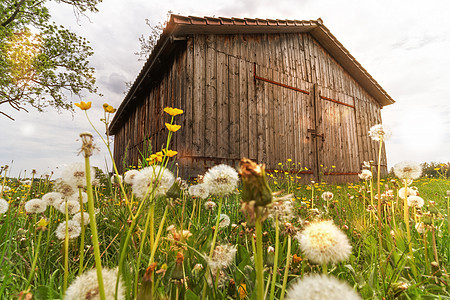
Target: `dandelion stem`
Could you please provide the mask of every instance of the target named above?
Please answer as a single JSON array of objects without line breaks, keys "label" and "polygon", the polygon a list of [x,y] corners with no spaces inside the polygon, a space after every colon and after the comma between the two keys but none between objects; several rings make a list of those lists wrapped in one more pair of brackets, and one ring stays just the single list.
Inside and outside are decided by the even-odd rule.
[{"label": "dandelion stem", "polygon": [[379,143],[378,161],[377,168],[377,190],[378,200],[377,204],[378,224],[378,233],[379,253],[379,258],[381,258],[382,246],[382,225],[381,204],[381,194],[380,190],[381,172],[381,158],[382,152],[383,136],[381,135],[380,134]]},{"label": "dandelion stem", "polygon": [[80,246],[79,257],[79,274],[80,276],[83,272],[84,266],[84,246],[85,232],[84,217],[84,213],[82,197],[82,191],[80,187],[79,189],[79,194],[80,212],[81,222],[80,220],[81,226]]},{"label": "dandelion stem", "polygon": [[274,259],[272,280],[270,292],[270,298],[268,299],[273,300],[274,298],[275,289],[276,281],[278,264],[279,242],[279,222],[278,218],[275,218],[275,246]]},{"label": "dandelion stem", "polygon": [[41,242],[42,234],[43,230],[41,229],[39,232],[35,253],[31,268],[30,274],[28,278],[27,283],[25,290],[28,290],[31,284],[31,282],[34,276],[39,252]]},{"label": "dandelion stem", "polygon": [[87,192],[88,198],[88,210],[90,221],[90,225],[92,236],[92,242],[94,250],[94,255],[97,272],[97,276],[100,299],[102,300],[106,300],[103,280],[100,253],[97,229],[95,215],[95,211],[92,185],[91,180],[90,165],[89,156],[85,156],[86,181]]},{"label": "dandelion stem", "polygon": [[69,273],[68,267],[69,269],[68,260],[68,254],[69,240],[68,223],[69,219],[68,214],[68,205],[66,200],[65,205],[65,230],[64,249],[64,270],[63,289],[63,294],[64,294],[67,288],[68,280],[68,271]]},{"label": "dandelion stem", "polygon": [[[256,238],[256,267],[255,265],[256,273],[256,281],[257,295],[257,299],[264,299],[264,280],[263,257],[262,234],[262,224],[261,217],[258,213],[257,215],[255,224]],[[290,243],[288,246],[289,247]]]},{"label": "dandelion stem", "polygon": [[291,244],[292,238],[289,234],[288,238],[287,255],[286,259],[286,263],[283,281],[281,293],[280,298],[280,300],[283,300],[284,298],[287,282],[289,271],[290,264],[291,250]]}]

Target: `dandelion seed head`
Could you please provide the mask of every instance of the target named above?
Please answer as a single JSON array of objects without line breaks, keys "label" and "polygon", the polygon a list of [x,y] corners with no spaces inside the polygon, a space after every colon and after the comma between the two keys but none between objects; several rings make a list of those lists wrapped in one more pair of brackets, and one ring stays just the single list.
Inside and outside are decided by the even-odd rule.
[{"label": "dandelion seed head", "polygon": [[194,197],[201,199],[205,199],[209,196],[209,192],[208,187],[206,184],[196,184],[198,185],[194,185],[190,186],[188,191],[191,196]]},{"label": "dandelion seed head", "polygon": [[418,178],[422,175],[422,167],[418,163],[411,161],[405,161],[398,163],[393,167],[394,171],[394,173],[399,179],[408,180],[406,179],[414,180]]},{"label": "dandelion seed head", "polygon": [[136,175],[139,174],[139,171],[134,169],[132,170],[130,170],[126,172],[125,171],[124,178],[125,183],[130,184],[128,185],[133,185]]},{"label": "dandelion seed head", "polygon": [[207,258],[207,260],[214,275],[219,268],[220,270],[230,265],[233,261],[237,251],[237,249],[235,245],[231,246],[232,245],[219,245],[214,248],[213,254],[211,258]]},{"label": "dandelion seed head", "polygon": [[[417,190],[413,189],[409,187],[407,189],[407,197],[413,196],[417,196]],[[398,190],[398,194],[401,199],[405,199],[405,189],[404,187]]]},{"label": "dandelion seed head", "polygon": [[361,179],[366,180],[366,181],[371,179],[372,177],[372,172],[369,170],[364,170],[366,169],[362,170],[360,174],[357,175],[361,178]]},{"label": "dandelion seed head", "polygon": [[294,216],[293,211],[293,207],[292,202],[291,200],[288,200],[284,201],[274,201],[269,209],[269,213],[268,217],[273,219],[277,218],[283,223],[290,221]]},{"label": "dandelion seed head", "polygon": [[46,202],[41,200],[42,199],[31,199],[25,203],[25,211],[28,213],[41,213],[45,211],[47,207],[47,203]]},{"label": "dandelion seed head", "polygon": [[230,217],[228,215],[224,214],[220,214],[219,219],[219,228],[224,228],[229,226],[230,224]]},{"label": "dandelion seed head", "polygon": [[167,193],[167,192],[173,184],[175,180],[172,172],[167,169],[163,168],[159,166],[151,166],[143,169],[135,176],[132,187],[134,194],[138,197],[142,199],[145,195],[150,195],[152,187],[156,189],[154,195],[163,195]]},{"label": "dandelion seed head", "polygon": [[[92,269],[91,271],[85,272],[77,277],[71,284],[67,289],[64,299],[67,300],[79,300],[83,299],[90,300],[95,300],[100,299],[98,283],[97,277],[97,273],[96,269]],[[115,299],[115,289],[117,278],[118,268],[112,269],[102,268],[102,274],[106,299]],[[122,278],[119,281],[117,297],[118,300],[122,300],[125,299],[125,291],[124,284]]]},{"label": "dandelion seed head", "polygon": [[419,196],[409,196],[407,199],[408,206],[410,207],[421,208],[424,204],[424,199]]},{"label": "dandelion seed head", "polygon": [[331,201],[333,199],[334,195],[332,192],[327,191],[323,193],[322,194],[321,196],[323,200],[327,201]]},{"label": "dandelion seed head", "polygon": [[204,203],[205,209],[212,211],[216,207],[216,203],[212,201],[209,200]]},{"label": "dandelion seed head", "polygon": [[90,221],[89,216],[89,214],[85,212],[79,212],[75,214],[74,214],[72,218],[72,220],[76,221],[77,222],[81,225],[81,214],[83,214],[83,221],[84,225],[88,225]]},{"label": "dandelion seed head", "polygon": [[78,201],[71,200],[69,201],[62,201],[58,208],[57,208],[61,213],[65,214],[66,204],[67,206],[69,216],[70,215],[72,215],[80,211],[80,205]]},{"label": "dandelion seed head", "polygon": [[[80,194],[78,193],[74,193],[66,198],[67,201],[72,201],[79,202],[80,196]],[[88,201],[88,196],[86,192],[81,192],[81,195],[82,203],[87,203]]]},{"label": "dandelion seed head", "polygon": [[333,277],[320,274],[305,275],[303,278],[291,284],[291,286],[287,292],[287,296],[286,300],[326,300],[330,299],[337,300],[361,300],[362,298],[358,294],[349,284],[344,281],[341,281]]},{"label": "dandelion seed head", "polygon": [[[81,227],[80,223],[73,220],[69,220],[67,224],[68,224],[68,235],[69,239],[77,238],[80,235],[81,231]],[[56,237],[61,240],[65,239],[66,222],[64,221],[59,224],[56,229],[55,232]]]},{"label": "dandelion seed head", "polygon": [[47,193],[42,196],[42,200],[46,202],[48,206],[49,205],[53,205],[58,202],[61,202],[63,198],[63,194],[58,192],[50,192],[48,193]]},{"label": "dandelion seed head", "polygon": [[[86,185],[86,175],[85,164],[83,163],[74,163],[66,166],[62,171],[62,177],[63,181],[75,188],[79,188],[87,186]],[[95,176],[95,170],[92,166],[90,172],[91,177],[91,181]]]},{"label": "dandelion seed head", "polygon": [[426,226],[424,222],[419,222],[415,224],[415,228],[418,233],[422,234],[426,232]]},{"label": "dandelion seed head", "polygon": [[123,177],[120,175],[119,175],[116,174],[112,175],[110,179],[112,184],[121,184],[119,183],[123,181]]},{"label": "dandelion seed head", "polygon": [[372,126],[369,131],[369,135],[373,140],[380,141],[382,138],[384,142],[385,141],[388,140],[391,136],[391,131],[385,125],[381,124],[377,124],[377,125]]},{"label": "dandelion seed head", "polygon": [[301,250],[310,261],[319,264],[336,263],[348,259],[352,248],[349,242],[347,235],[330,221],[321,221],[310,223],[301,233],[296,235],[296,237],[299,241]]},{"label": "dandelion seed head", "polygon": [[7,212],[9,208],[9,202],[4,199],[0,198],[0,214],[3,214]]},{"label": "dandelion seed head", "polygon": [[219,196],[224,196],[231,193],[236,189],[239,179],[237,171],[233,168],[229,166],[224,164],[220,164],[209,169],[205,174],[203,178],[203,183],[207,185],[210,192]]}]

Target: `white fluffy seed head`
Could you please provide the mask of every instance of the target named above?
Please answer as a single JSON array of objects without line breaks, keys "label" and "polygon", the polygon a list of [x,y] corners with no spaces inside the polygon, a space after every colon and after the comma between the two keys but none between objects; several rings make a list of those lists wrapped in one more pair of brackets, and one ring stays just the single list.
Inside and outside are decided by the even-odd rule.
[{"label": "white fluffy seed head", "polygon": [[130,184],[128,185],[133,185],[134,181],[135,178],[138,173],[139,175],[139,172],[140,171],[132,169],[134,170],[130,170],[126,172],[125,171],[124,178],[125,183]]},{"label": "white fluffy seed head", "polygon": [[85,212],[79,212],[75,214],[74,214],[72,218],[72,219],[80,224],[81,224],[81,216],[83,213],[83,225],[88,225],[90,221],[89,216],[89,214]]},{"label": "white fluffy seed head", "polygon": [[321,196],[323,200],[327,201],[331,201],[333,199],[334,195],[332,192],[326,191],[327,192],[323,192]]},{"label": "white fluffy seed head", "polygon": [[[408,187],[406,191],[407,195],[406,196],[408,197],[413,196],[417,196],[417,190],[413,189],[409,187]],[[398,192],[398,196],[402,199],[405,199],[405,188],[400,188]]]},{"label": "white fluffy seed head", "polygon": [[224,228],[229,226],[230,224],[230,217],[228,215],[224,214],[220,214],[219,219],[219,228]]},{"label": "white fluffy seed head", "polygon": [[190,186],[188,191],[191,196],[194,197],[201,199],[205,199],[209,196],[209,192],[208,187],[207,185],[202,183],[203,184],[199,184]]},{"label": "white fluffy seed head", "polygon": [[[67,224],[68,224],[68,235],[69,239],[77,238],[80,235],[81,231],[81,227],[80,223],[73,220],[69,220]],[[61,240],[65,239],[66,222],[64,221],[65,222],[60,223],[56,229],[55,232],[56,237]]]},{"label": "white fluffy seed head", "polygon": [[237,171],[233,168],[229,166],[224,164],[220,164],[209,169],[205,174],[203,178],[203,183],[207,185],[209,191],[213,194],[220,196],[224,196],[233,192],[236,188],[238,184],[239,178]]},{"label": "white fluffy seed head", "polygon": [[409,207],[421,208],[424,204],[424,199],[419,196],[409,196],[407,199],[407,203]]},{"label": "white fluffy seed head", "polygon": [[301,250],[310,261],[314,263],[320,264],[337,263],[346,260],[350,256],[352,248],[345,233],[342,231],[330,221],[320,221],[311,223],[299,234],[295,237],[299,240]]},{"label": "white fluffy seed head", "polygon": [[369,170],[363,169],[365,170],[362,170],[360,174],[357,175],[361,178],[361,179],[366,180],[366,181],[371,179],[372,177],[372,172]]},{"label": "white fluffy seed head", "polygon": [[50,192],[48,193],[47,193],[42,196],[42,200],[47,202],[46,203],[49,205],[54,205],[54,203],[56,203],[61,202],[63,198],[63,194],[62,194],[58,192]]},{"label": "white fluffy seed head", "polygon": [[65,214],[66,204],[67,206],[69,216],[70,215],[72,215],[80,211],[80,205],[78,201],[71,200],[69,201],[62,201],[58,208],[57,208],[61,213]]},{"label": "white fluffy seed head", "polygon": [[7,212],[9,208],[9,202],[4,199],[0,198],[0,214],[3,214]]},{"label": "white fluffy seed head", "polygon": [[[83,163],[72,163],[74,164],[67,165],[62,171],[62,177],[63,181],[75,188],[79,188],[87,186],[86,185],[86,175],[85,164]],[[95,177],[95,169],[91,167],[90,174],[91,182]]]},{"label": "white fluffy seed head", "polygon": [[286,300],[356,300],[360,300],[362,299],[354,289],[349,284],[344,281],[341,281],[333,277],[324,275],[312,274],[314,275],[307,275],[292,284],[287,292]]},{"label": "white fluffy seed head", "polygon": [[41,213],[45,211],[47,207],[47,203],[46,202],[41,200],[42,199],[32,199],[28,201],[27,201],[24,208],[27,213]]},{"label": "white fluffy seed head", "polygon": [[400,179],[406,180],[411,179],[409,180],[414,180],[418,178],[422,175],[422,167],[417,162],[411,161],[404,161],[399,163],[398,163],[393,167],[394,171],[394,174]]},{"label": "white fluffy seed head", "polygon": [[145,195],[149,196],[152,191],[153,187],[155,190],[154,195],[165,195],[170,188],[173,184],[175,180],[172,172],[167,169],[163,168],[159,166],[151,166],[143,169],[135,176],[132,187],[133,193],[139,198],[143,199]]},{"label": "white fluffy seed head", "polygon": [[[69,300],[99,299],[99,290],[98,286],[97,273],[96,269],[92,269],[92,270],[85,272],[77,277],[71,284],[67,289],[64,299]],[[102,274],[106,300],[107,299],[115,299],[115,289],[117,277],[118,268],[112,269],[102,268]],[[118,288],[117,299],[121,300],[125,299],[125,291],[124,284],[122,279],[120,279]]]},{"label": "white fluffy seed head", "polygon": [[371,127],[368,134],[373,140],[380,141],[382,138],[384,142],[385,141],[388,140],[391,136],[391,132],[387,127],[382,124],[378,124]]},{"label": "white fluffy seed head", "polygon": [[[68,202],[69,201],[74,201],[79,202],[80,194],[78,193],[74,193],[66,198]],[[86,192],[81,192],[82,203],[87,203],[88,201],[88,196]]]},{"label": "white fluffy seed head", "polygon": [[237,250],[236,246],[228,245],[220,245],[216,246],[213,252],[213,256],[209,259],[208,257],[207,259],[209,264],[212,271],[214,275],[218,269],[222,269],[230,265],[233,261],[236,254]]}]

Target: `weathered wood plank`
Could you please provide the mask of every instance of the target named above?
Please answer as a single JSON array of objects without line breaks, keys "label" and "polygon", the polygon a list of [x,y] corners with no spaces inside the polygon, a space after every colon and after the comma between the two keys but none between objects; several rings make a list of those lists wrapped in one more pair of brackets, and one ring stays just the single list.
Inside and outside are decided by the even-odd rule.
[{"label": "weathered wood plank", "polygon": [[205,127],[205,135],[204,144],[205,150],[204,155],[208,157],[217,157],[217,92],[216,88],[217,84],[217,53],[215,49],[216,40],[214,35],[206,35],[206,68],[205,72],[206,76],[205,78],[206,82],[206,97],[205,101],[206,111],[205,109],[206,114],[204,117]]},{"label": "weathered wood plank", "polygon": [[240,143],[239,126],[240,124],[239,119],[240,115],[239,94],[239,60],[233,56],[228,56],[228,83],[229,117],[229,129],[230,135],[229,148],[229,152],[228,154],[230,158],[235,159],[239,158],[240,153],[240,149],[239,147]]},{"label": "weathered wood plank", "polygon": [[201,35],[195,35],[194,40],[194,74],[193,78],[194,82],[193,87],[193,125],[192,154],[198,156],[204,156],[205,123],[206,104],[205,95],[206,90],[205,85],[206,82],[205,77],[206,50],[205,43],[205,36]]}]

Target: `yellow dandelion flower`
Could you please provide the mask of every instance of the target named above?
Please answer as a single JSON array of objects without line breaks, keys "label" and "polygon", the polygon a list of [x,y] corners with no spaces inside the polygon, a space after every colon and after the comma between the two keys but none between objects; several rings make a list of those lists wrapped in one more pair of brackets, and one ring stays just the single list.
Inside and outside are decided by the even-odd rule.
[{"label": "yellow dandelion flower", "polygon": [[176,155],[177,155],[178,152],[173,150],[164,150],[164,152],[168,157],[172,157]]},{"label": "yellow dandelion flower", "polygon": [[169,131],[174,132],[178,131],[181,127],[181,125],[173,124],[165,123],[165,124]]},{"label": "yellow dandelion flower", "polygon": [[169,115],[174,116],[181,114],[183,114],[183,110],[177,108],[167,107],[165,109],[164,107],[164,112],[168,113]]},{"label": "yellow dandelion flower", "polygon": [[332,165],[332,168],[336,168],[336,166]]},{"label": "yellow dandelion flower", "polygon": [[247,294],[246,285],[245,283],[241,283],[238,288],[239,295],[239,299],[245,299],[245,298]]},{"label": "yellow dandelion flower", "polygon": [[81,103],[74,103],[75,105],[76,106],[80,108],[82,110],[87,110],[91,108],[91,106],[92,102],[87,102],[87,103],[83,101],[79,102]]},{"label": "yellow dandelion flower", "polygon": [[112,113],[116,112],[116,109],[112,107],[112,106],[106,103],[104,103],[103,106],[105,112]]},{"label": "yellow dandelion flower", "polygon": [[288,162],[292,162],[292,159],[288,158],[290,159],[287,159]]}]

